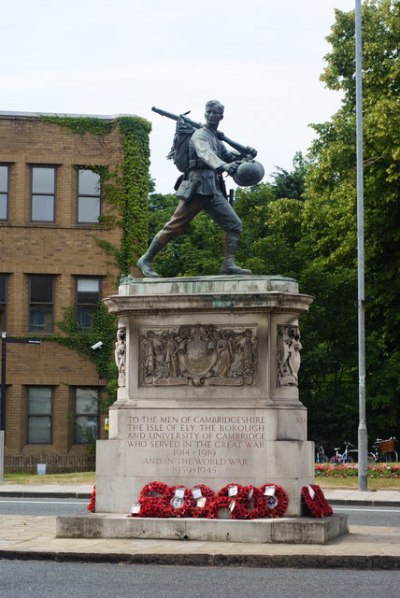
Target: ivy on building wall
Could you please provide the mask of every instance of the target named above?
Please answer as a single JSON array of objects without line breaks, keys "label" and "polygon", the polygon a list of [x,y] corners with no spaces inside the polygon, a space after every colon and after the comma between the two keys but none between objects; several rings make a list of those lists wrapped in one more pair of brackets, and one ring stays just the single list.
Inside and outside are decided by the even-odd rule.
[{"label": "ivy on building wall", "polygon": [[150,189],[149,167],[150,163],[149,136],[151,129],[151,123],[144,119],[134,116],[127,116],[117,117],[112,120],[106,120],[90,117],[41,116],[42,121],[69,129],[71,133],[80,135],[91,134],[102,136],[109,134],[114,127],[118,130],[121,140],[122,150],[118,156],[112,156],[113,167],[92,165],[84,165],[100,175],[102,186],[102,200],[111,207],[111,213],[100,218],[100,224],[107,228],[119,227],[121,231],[121,243],[119,247],[114,246],[106,240],[98,239],[98,243],[108,254],[113,255],[121,275],[129,274],[130,268],[135,264],[137,259],[147,249],[148,225],[148,196]]},{"label": "ivy on building wall", "polygon": [[127,117],[121,117],[116,120],[121,135],[124,149],[124,159],[122,167],[122,183],[124,199],[124,210],[123,217],[124,225],[121,245],[120,268],[123,273],[128,274],[130,268],[147,248],[148,224],[148,197],[150,185],[149,174],[149,135],[152,125],[143,119]]},{"label": "ivy on building wall", "polygon": [[[116,338],[117,327],[114,316],[108,312],[107,307],[100,301],[92,316],[92,328],[89,330],[82,330],[77,321],[75,307],[66,308],[63,320],[58,322],[58,326],[65,336],[55,336],[48,339],[75,351],[82,356],[87,358],[94,362],[99,379],[105,379],[108,381],[106,389],[108,397],[104,397],[101,403],[101,410],[105,412],[116,398],[116,382],[118,374],[116,365],[114,359],[114,346]],[[95,349],[91,348],[101,340],[102,346]]]},{"label": "ivy on building wall", "polygon": [[73,117],[56,115],[41,115],[40,120],[46,123],[53,124],[67,128],[73,133],[83,136],[88,133],[99,135],[103,135],[107,134],[112,130],[113,120],[106,120],[94,117],[80,116],[82,117],[76,116]]},{"label": "ivy on building wall", "polygon": [[[96,242],[108,255],[112,256],[118,269],[118,277],[128,274],[138,258],[147,249],[148,225],[148,197],[151,184],[149,174],[150,158],[149,143],[150,123],[144,119],[132,116],[118,117],[112,120],[88,117],[40,116],[43,122],[67,128],[72,134],[104,136],[110,134],[114,128],[119,132],[122,150],[110,160],[110,166],[84,165],[100,175],[102,199],[108,207],[106,214],[99,219],[100,227],[109,229],[120,228],[121,232],[120,246],[116,246],[106,240],[99,237]],[[93,315],[93,328],[89,331],[82,330],[77,323],[75,309],[71,307],[66,309],[63,320],[59,324],[59,328],[66,335],[49,338],[94,361],[99,378],[108,379],[107,400],[102,402],[102,409],[106,410],[116,397],[117,385],[117,370],[114,359],[114,345],[117,329],[114,315],[110,315],[103,304],[100,304]],[[100,340],[104,343],[100,349],[94,350],[90,347]]]}]

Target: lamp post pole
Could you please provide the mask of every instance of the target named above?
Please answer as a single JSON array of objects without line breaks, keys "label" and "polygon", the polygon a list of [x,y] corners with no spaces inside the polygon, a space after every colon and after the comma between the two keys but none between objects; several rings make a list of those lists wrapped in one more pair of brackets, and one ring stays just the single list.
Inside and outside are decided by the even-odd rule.
[{"label": "lamp post pole", "polygon": [[0,483],[4,482],[4,467],[5,445],[5,416],[6,394],[6,349],[7,333],[2,331],[1,364],[1,385],[0,408]]},{"label": "lamp post pole", "polygon": [[364,195],[363,172],[363,135],[362,90],[362,0],[355,0],[355,37],[356,59],[356,136],[357,170],[357,226],[358,260],[358,355],[359,377],[359,416],[358,439],[358,486],[360,491],[366,491],[368,487],[368,440],[366,418],[366,391],[365,380],[366,376],[365,365],[365,316],[364,253]]},{"label": "lamp post pole", "polygon": [[4,432],[5,428],[5,416],[6,394],[6,351],[7,335],[6,331],[1,333],[2,338],[1,357],[1,391],[0,414],[0,431]]}]

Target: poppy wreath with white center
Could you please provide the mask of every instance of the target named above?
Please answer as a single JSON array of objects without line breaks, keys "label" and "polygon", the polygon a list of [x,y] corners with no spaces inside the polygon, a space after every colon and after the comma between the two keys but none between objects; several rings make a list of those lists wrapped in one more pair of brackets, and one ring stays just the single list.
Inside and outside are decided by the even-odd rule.
[{"label": "poppy wreath with white center", "polygon": [[192,497],[194,489],[199,489],[201,492],[201,497],[205,499],[205,503],[203,507],[198,506],[198,499],[194,498],[195,503],[195,507],[193,509],[191,514],[193,518],[205,518],[208,516],[208,512],[210,508],[212,501],[215,497],[215,492],[207,486],[203,484],[199,484],[191,488]]},{"label": "poppy wreath with white center", "polygon": [[158,481],[152,481],[154,482],[147,483],[141,490],[139,497],[139,503],[143,498],[152,497],[161,498],[169,495],[170,489],[168,485],[162,482]]},{"label": "poppy wreath with white center", "polygon": [[[311,484],[308,486],[304,486],[301,491],[301,495],[303,500],[303,504],[305,508],[306,515],[310,515],[316,518],[321,518],[333,515],[332,509],[326,500],[322,490],[319,486]],[[310,487],[314,493],[313,498],[310,492]]]},{"label": "poppy wreath with white center", "polygon": [[243,487],[243,493],[245,497],[244,504],[246,508],[247,514],[247,519],[255,519],[264,518],[266,515],[266,506],[264,498],[262,494],[258,488],[251,485]]},{"label": "poppy wreath with white center", "polygon": [[[266,483],[258,488],[262,496],[260,500],[260,507],[265,506],[265,513],[264,517],[273,518],[278,518],[283,516],[287,509],[289,500],[286,491],[279,485],[271,483]],[[274,488],[274,495],[266,495],[264,491],[268,488]]]},{"label": "poppy wreath with white center", "polygon": [[221,519],[220,515],[221,511],[229,512],[230,516],[229,517],[225,517],[225,519],[247,519],[247,513],[246,508],[241,500],[238,500],[237,497],[221,496],[217,495],[211,503],[207,517],[210,519]]},{"label": "poppy wreath with white center", "polygon": [[139,513],[132,513],[131,517],[143,517],[166,518],[171,516],[170,512],[164,498],[160,497],[151,496],[147,496],[139,500],[140,508]]},{"label": "poppy wreath with white center", "polygon": [[[178,518],[191,517],[193,509],[195,508],[195,502],[193,497],[191,491],[183,486],[172,486],[167,499],[164,496],[164,501],[168,499],[171,516]],[[180,489],[184,490],[184,495],[182,499],[176,498],[177,502],[183,501],[177,506],[173,504],[175,496],[175,492]]]}]

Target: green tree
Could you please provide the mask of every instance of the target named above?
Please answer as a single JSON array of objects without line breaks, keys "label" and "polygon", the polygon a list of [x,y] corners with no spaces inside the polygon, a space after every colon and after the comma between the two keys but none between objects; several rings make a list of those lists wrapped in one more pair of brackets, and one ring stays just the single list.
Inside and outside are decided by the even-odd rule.
[{"label": "green tree", "polygon": [[[306,178],[301,247],[308,263],[301,276],[304,285],[317,296],[317,306],[313,307],[306,326],[316,334],[314,351],[305,352],[305,361],[314,359],[319,350],[323,350],[324,371],[318,381],[312,379],[311,372],[307,373],[310,388],[309,407],[312,403],[311,396],[322,383],[326,383],[325,404],[328,418],[333,408],[337,420],[343,422],[343,434],[347,433],[348,415],[353,431],[357,428],[356,314],[357,280],[355,82],[354,12],[346,13],[336,10],[336,19],[328,39],[332,48],[326,58],[327,66],[321,78],[330,88],[343,92],[342,106],[329,122],[315,125],[316,137],[310,152],[311,163]],[[400,296],[398,280],[400,254],[395,250],[400,234],[400,126],[400,57],[398,41],[400,37],[400,0],[366,0],[363,7],[363,36],[364,72],[363,76],[365,209],[367,372],[368,425],[370,436],[397,434],[400,412],[400,326]],[[322,322],[326,323],[325,337],[320,329]],[[316,399],[319,405],[325,403],[321,396]],[[340,374],[340,388],[334,390]]]},{"label": "green tree", "polygon": [[296,153],[293,159],[293,171],[291,172],[279,167],[277,169],[272,175],[273,181],[272,186],[272,190],[276,199],[303,199],[305,180],[308,164],[301,151]]}]

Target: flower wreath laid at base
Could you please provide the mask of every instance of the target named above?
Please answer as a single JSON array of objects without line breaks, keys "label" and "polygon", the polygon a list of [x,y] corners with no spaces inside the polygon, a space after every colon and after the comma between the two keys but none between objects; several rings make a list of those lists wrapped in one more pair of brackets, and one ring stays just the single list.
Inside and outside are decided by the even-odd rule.
[{"label": "flower wreath laid at base", "polygon": [[90,512],[95,512],[96,494],[96,485],[94,485],[92,491],[89,503],[87,507],[87,510]]},{"label": "flower wreath laid at base", "polygon": [[244,486],[234,483],[227,484],[216,493],[206,485],[200,484],[188,489],[183,486],[168,486],[161,482],[156,481],[146,484],[142,489],[137,503],[133,504],[131,512],[132,517],[165,517],[180,518],[184,517],[216,519],[253,519],[282,517],[288,508],[288,496],[284,489],[276,484],[266,483],[258,488],[252,485]]},{"label": "flower wreath laid at base", "polygon": [[301,491],[303,512],[304,516],[311,516],[317,518],[330,517],[333,513],[333,511],[326,499],[322,490],[318,485],[311,484],[308,486],[304,486]]}]

